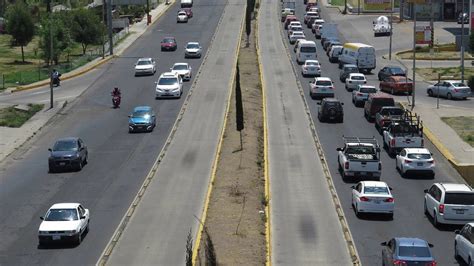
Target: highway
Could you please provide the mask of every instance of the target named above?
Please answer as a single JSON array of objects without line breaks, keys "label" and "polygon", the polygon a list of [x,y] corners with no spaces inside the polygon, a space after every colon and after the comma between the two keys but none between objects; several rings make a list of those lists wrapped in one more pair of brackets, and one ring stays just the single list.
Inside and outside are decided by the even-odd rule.
[{"label": "highway", "polygon": [[[187,41],[200,41],[206,53],[226,4],[217,0],[201,0],[193,6],[194,17],[186,24],[176,24],[176,14],[179,7],[175,5],[118,58],[81,77],[63,82],[61,87],[57,89],[57,94],[68,99],[80,95],[74,100],[41,131],[21,148],[0,164],[0,172],[0,233],[2,237],[0,244],[0,265],[88,265],[95,264],[137,192],[168,137],[194,79],[185,83],[183,97],[178,100],[154,100],[154,83],[161,72],[167,71],[175,62],[186,61],[191,62],[195,78],[203,59],[184,59],[184,46]],[[91,211],[91,229],[80,246],[60,246],[43,249],[37,248],[37,232],[41,216],[55,202],[80,202]],[[80,172],[49,174],[47,165],[48,149],[58,137],[80,136],[89,147],[89,164]],[[157,114],[157,126],[151,134],[128,134],[127,115],[136,105],[151,105]],[[133,65],[139,57],[156,57],[158,69],[154,76],[144,77],[134,77]],[[0,101],[11,101],[15,96],[19,102],[46,101],[49,96],[46,92],[48,88],[0,97]],[[159,43],[162,38],[170,35],[176,37],[179,46],[177,52],[160,52]],[[112,110],[110,92],[115,85],[122,89],[122,104],[120,109]],[[163,200],[173,202],[174,196]],[[206,100],[197,97],[195,101]]]},{"label": "highway", "polygon": [[275,265],[351,265],[351,258],[334,205],[316,148],[310,126],[310,121],[297,87],[296,79],[291,70],[291,65],[284,51],[284,45],[281,39],[278,24],[279,14],[276,1],[264,0],[261,4],[259,19],[258,38],[263,68],[263,85],[266,91],[266,109],[268,132],[268,159],[270,190],[271,262]]},{"label": "highway", "polygon": [[[301,77],[301,67],[296,64],[294,53],[291,48],[292,62],[306,100],[310,107],[311,115],[316,126],[316,130],[328,161],[329,167],[352,234],[363,265],[381,265],[381,248],[380,243],[397,236],[416,237],[422,238],[435,245],[433,251],[439,265],[457,265],[454,255],[454,238],[453,227],[447,227],[441,230],[436,229],[426,217],[423,212],[423,190],[428,187],[434,182],[463,182],[462,179],[430,142],[425,139],[425,146],[433,152],[437,167],[435,179],[402,178],[395,168],[395,159],[389,157],[386,152],[382,150],[382,175],[381,180],[387,182],[393,189],[395,200],[395,212],[393,220],[388,220],[378,216],[370,216],[360,219],[356,217],[351,206],[351,186],[355,183],[344,183],[337,169],[337,153],[336,148],[343,146],[342,135],[349,136],[369,137],[376,136],[380,144],[382,144],[382,138],[372,124],[368,123],[363,116],[363,109],[354,107],[351,101],[351,94],[344,89],[344,84],[339,81],[339,70],[336,64],[329,63],[328,59],[318,40],[316,40],[310,30],[305,27],[305,32],[307,39],[317,41],[318,59],[322,66],[322,76],[330,77],[335,85],[336,98],[340,99],[344,104],[344,124],[338,124],[320,123],[317,119],[317,102],[309,97],[308,83],[311,79]],[[352,27],[358,27],[355,25],[340,29],[342,43],[346,40],[344,32],[350,32],[351,41],[358,40]],[[322,17],[328,22],[332,21],[332,16],[336,16],[336,10],[322,7]],[[376,74],[383,65],[378,64],[374,74],[368,75],[369,85],[378,86]],[[304,12],[304,6],[302,2],[297,2],[297,16],[302,20]],[[435,101],[421,93],[416,96],[421,101]],[[282,28],[281,33],[285,43],[289,46],[286,36],[286,32]],[[349,24],[355,16],[347,16],[345,24]],[[396,100],[401,101],[406,100],[405,96],[395,96]],[[394,35],[394,40],[396,43],[400,36]],[[371,25],[371,19],[367,17],[367,24]],[[368,27],[366,31],[372,31]]]}]

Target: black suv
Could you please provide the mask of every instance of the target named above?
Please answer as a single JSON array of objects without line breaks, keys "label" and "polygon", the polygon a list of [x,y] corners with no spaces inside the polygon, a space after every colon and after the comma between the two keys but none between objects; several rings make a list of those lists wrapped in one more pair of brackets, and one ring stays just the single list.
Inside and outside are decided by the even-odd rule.
[{"label": "black suv", "polygon": [[341,103],[338,99],[334,98],[323,98],[320,103],[319,101],[318,104],[322,106],[318,108],[318,117],[319,121],[323,122],[324,121],[335,121],[341,123],[343,122],[343,106],[342,108],[343,103]]}]

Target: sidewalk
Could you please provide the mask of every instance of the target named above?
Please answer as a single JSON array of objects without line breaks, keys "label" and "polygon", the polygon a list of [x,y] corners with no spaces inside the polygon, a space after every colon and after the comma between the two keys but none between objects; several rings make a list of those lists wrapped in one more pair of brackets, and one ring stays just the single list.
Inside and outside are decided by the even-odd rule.
[{"label": "sidewalk", "polygon": [[[67,103],[63,101],[59,102],[55,102],[53,109],[49,109],[47,105],[20,128],[0,127],[0,162],[4,160],[8,155],[21,148],[22,145],[37,133],[51,118],[65,107]],[[114,56],[108,56],[103,59],[102,58],[98,58],[79,68],[62,76],[62,80],[73,78],[83,74],[108,61],[116,56],[120,56],[124,51],[148,29],[145,18],[140,22],[133,24],[129,29],[130,35],[119,43],[114,49]],[[174,0],[171,0],[171,5],[160,4],[154,9],[150,11],[153,23],[171,6]],[[49,84],[49,80],[45,80],[20,88],[22,90],[38,88]],[[1,102],[1,94],[0,97],[0,108],[3,108],[14,105],[7,102]],[[14,89],[10,89],[2,93],[13,93]]]}]

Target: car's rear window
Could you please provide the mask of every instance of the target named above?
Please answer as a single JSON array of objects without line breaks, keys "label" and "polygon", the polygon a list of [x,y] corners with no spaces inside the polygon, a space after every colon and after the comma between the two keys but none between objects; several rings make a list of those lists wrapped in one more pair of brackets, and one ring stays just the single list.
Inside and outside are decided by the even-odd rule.
[{"label": "car's rear window", "polygon": [[327,81],[323,80],[322,81],[318,81],[317,80],[316,85],[327,86],[332,86],[332,82],[331,81]]},{"label": "car's rear window", "polygon": [[199,45],[197,44],[188,44],[186,47],[186,48],[191,49],[195,49],[199,48]]},{"label": "car's rear window", "polygon": [[449,192],[445,194],[445,204],[450,204],[469,205],[474,205],[474,193],[449,193]]},{"label": "car's rear window", "polygon": [[431,159],[431,155],[429,154],[419,154],[411,153],[406,156],[410,159]]},{"label": "car's rear window", "polygon": [[300,52],[305,53],[316,53],[316,48],[314,47],[301,47]]},{"label": "car's rear window", "polygon": [[178,83],[178,82],[177,78],[160,78],[158,84],[161,85],[173,85]]},{"label": "car's rear window", "polygon": [[367,194],[372,194],[385,195],[389,194],[388,191],[389,190],[385,187],[375,187],[365,186],[364,189],[364,193]]},{"label": "car's rear window", "polygon": [[362,80],[366,79],[362,76],[352,76],[352,78],[350,79],[355,80]]},{"label": "car's rear window", "polygon": [[151,61],[147,60],[141,60],[139,61],[138,61],[137,65],[150,65],[153,63]]},{"label": "car's rear window", "polygon": [[360,88],[360,92],[365,93],[376,93],[377,91],[377,89],[375,88]]},{"label": "car's rear window", "polygon": [[344,71],[349,72],[358,72],[358,69],[355,67],[348,67],[344,69],[346,70]]},{"label": "car's rear window", "polygon": [[308,61],[310,62],[306,61],[306,65],[311,66],[319,66],[319,63]]},{"label": "car's rear window", "polygon": [[394,104],[394,100],[390,98],[374,98],[373,100],[373,104],[376,104],[382,106],[393,106]]},{"label": "car's rear window", "polygon": [[400,246],[399,249],[399,256],[408,257],[431,257],[431,255],[430,251],[428,247],[408,246]]},{"label": "car's rear window", "polygon": [[186,70],[188,69],[187,65],[175,65],[173,68],[173,70]]},{"label": "car's rear window", "polygon": [[164,38],[163,43],[173,43],[176,41],[173,39],[165,39]]},{"label": "car's rear window", "polygon": [[454,82],[451,84],[455,87],[465,87],[467,86],[463,83],[459,82]]}]

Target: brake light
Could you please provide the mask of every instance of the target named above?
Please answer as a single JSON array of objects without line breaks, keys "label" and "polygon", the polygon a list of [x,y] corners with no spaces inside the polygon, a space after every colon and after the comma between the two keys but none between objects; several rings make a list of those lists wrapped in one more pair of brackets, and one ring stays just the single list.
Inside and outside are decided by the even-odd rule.
[{"label": "brake light", "polygon": [[344,167],[345,169],[349,169],[349,162],[345,162]]},{"label": "brake light", "polygon": [[385,202],[394,202],[394,199],[392,198],[388,198],[383,201]]},{"label": "brake light", "polygon": [[434,164],[434,160],[431,160],[427,161],[427,163],[432,164]]},{"label": "brake light", "polygon": [[433,261],[426,263],[425,266],[437,266],[437,265],[436,261]]},{"label": "brake light", "polygon": [[366,81],[362,82],[365,84],[368,82]]},{"label": "brake light", "polygon": [[328,87],[331,89],[334,89],[334,87],[332,86]]},{"label": "brake light", "polygon": [[393,265],[400,266],[406,265],[408,264],[404,261],[400,260],[394,260],[393,263]]},{"label": "brake light", "polygon": [[441,214],[444,214],[445,206],[444,204],[440,204],[438,208],[438,212]]},{"label": "brake light", "polygon": [[349,79],[349,83],[352,83],[351,79],[350,81]]},{"label": "brake light", "polygon": [[412,163],[412,161],[410,160],[405,159],[404,162],[407,163]]},{"label": "brake light", "polygon": [[370,200],[366,197],[362,197],[361,196],[360,201],[368,202]]},{"label": "brake light", "polygon": [[392,139],[391,142],[391,146],[395,146],[395,139]]}]

